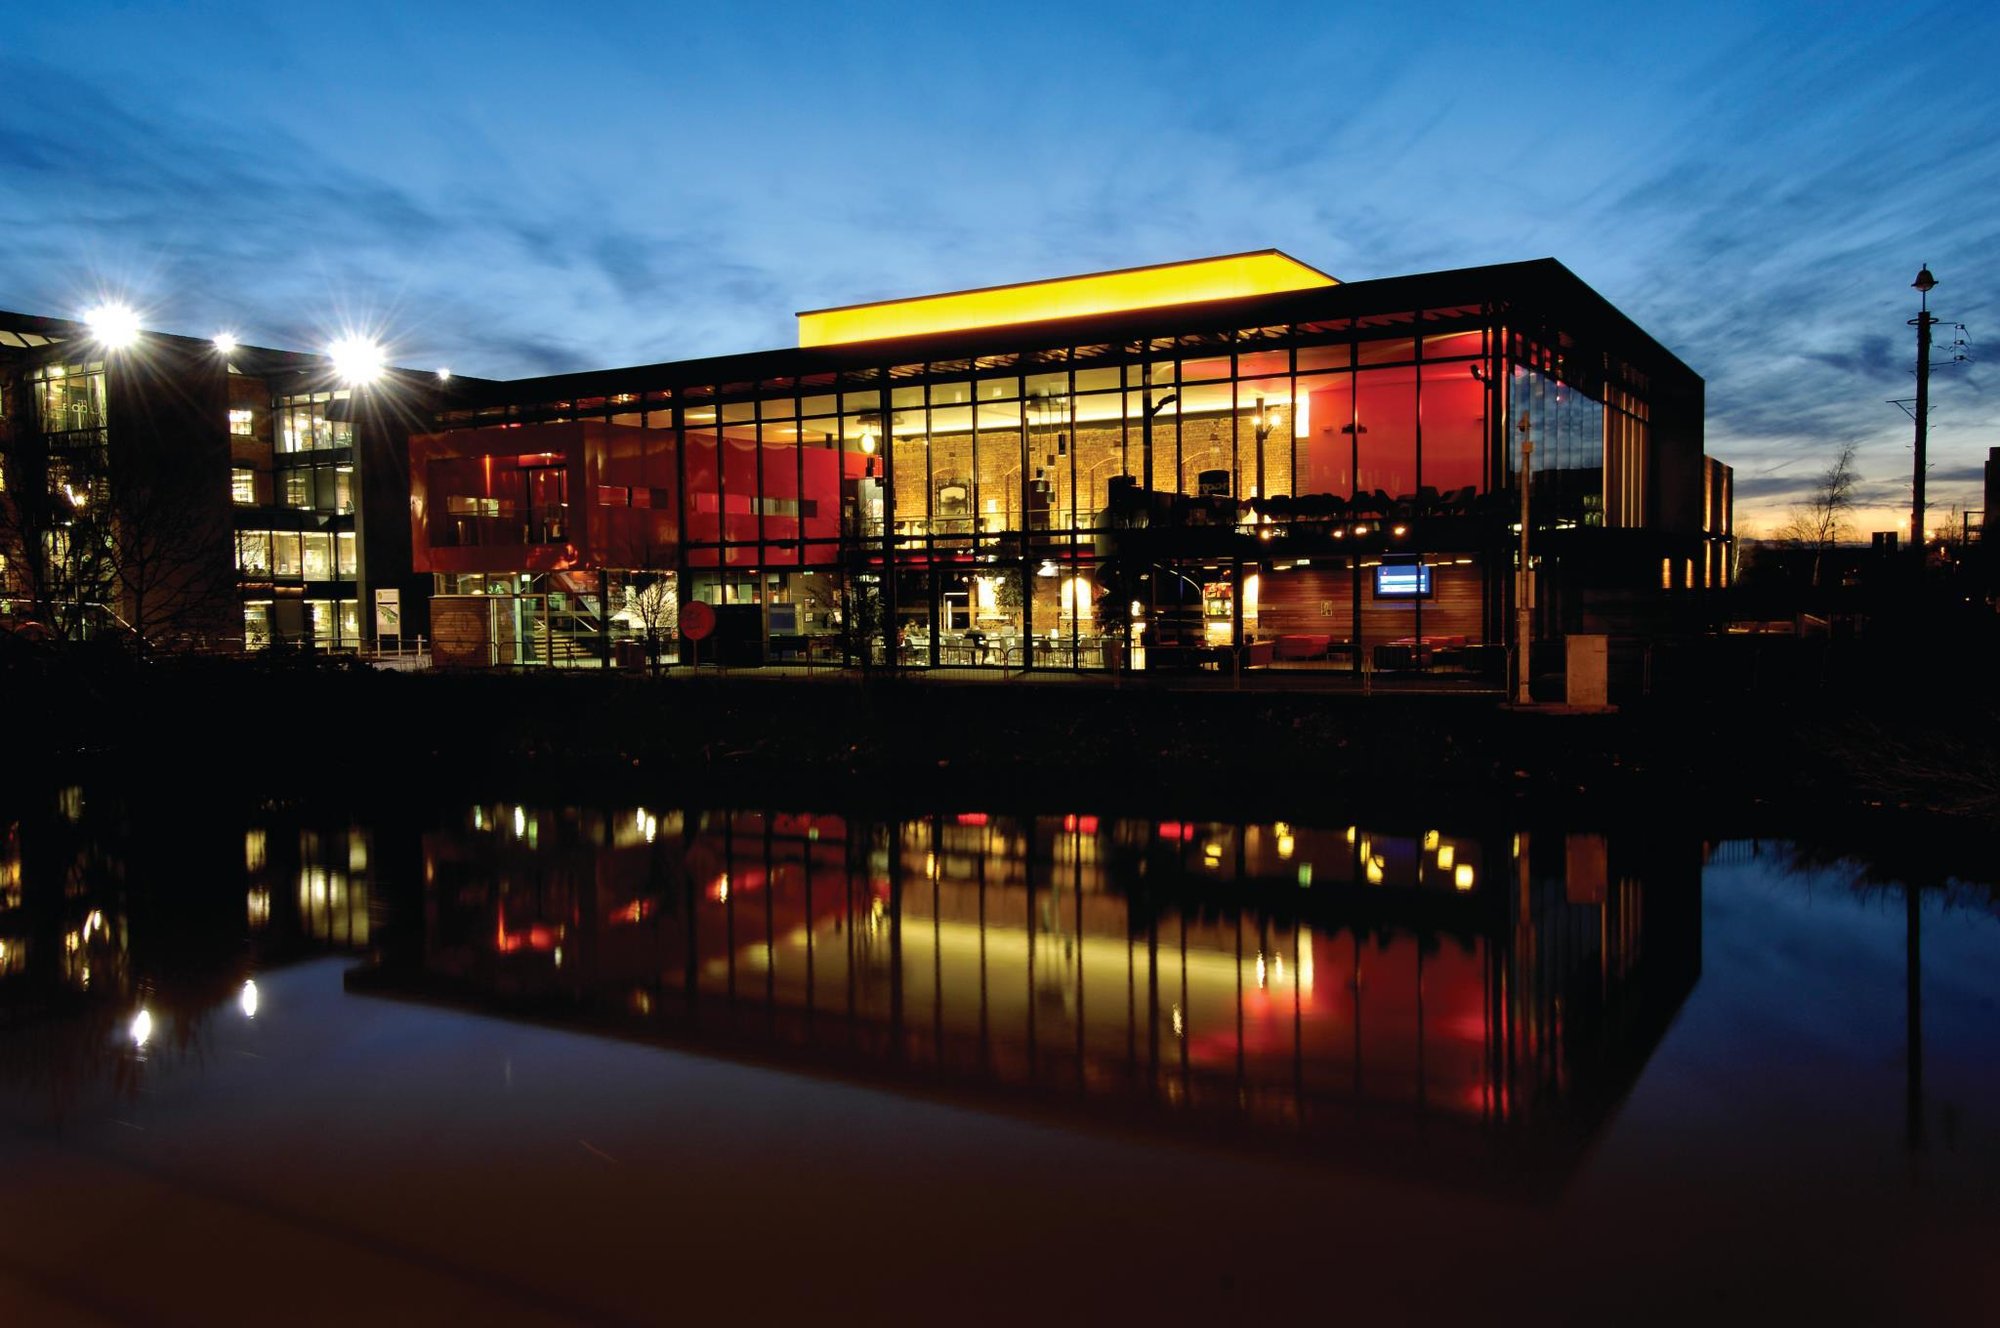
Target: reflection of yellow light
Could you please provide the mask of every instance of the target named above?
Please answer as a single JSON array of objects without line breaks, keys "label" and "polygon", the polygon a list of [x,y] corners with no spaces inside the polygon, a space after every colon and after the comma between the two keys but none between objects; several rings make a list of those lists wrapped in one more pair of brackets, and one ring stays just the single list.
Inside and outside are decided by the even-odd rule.
[{"label": "reflection of yellow light", "polygon": [[1295,839],[1288,829],[1281,827],[1276,839],[1277,853],[1281,860],[1291,858],[1295,849]]},{"label": "reflection of yellow light", "polygon": [[254,979],[246,980],[239,994],[239,1005],[246,1017],[254,1018],[258,1011],[260,1000],[258,987]]},{"label": "reflection of yellow light", "polygon": [[1267,984],[1267,963],[1264,955],[1260,950],[1256,959],[1256,979],[1258,987],[1263,989]]},{"label": "reflection of yellow light", "polygon": [[1365,876],[1368,884],[1381,884],[1384,880],[1384,861],[1380,855],[1371,855],[1366,859],[1365,868]]},{"label": "reflection of yellow light", "polygon": [[939,875],[937,860],[934,853],[927,853],[925,860],[925,876],[931,880],[937,880]]},{"label": "reflection of yellow light", "polygon": [[1285,974],[1283,956],[1279,955],[1273,959],[1273,972],[1276,981],[1282,984],[1285,978]]},{"label": "reflection of yellow light", "polygon": [[1171,1012],[1172,1028],[1174,1033],[1177,1037],[1185,1035],[1185,1026],[1183,1013],[1181,1007],[1177,1004],[1173,1004]]},{"label": "reflection of yellow light", "polygon": [[730,878],[728,873],[723,873],[718,878],[714,888],[714,897],[717,902],[727,902],[730,894]]},{"label": "reflection of yellow light", "polygon": [[1440,870],[1451,870],[1454,864],[1455,854],[1454,845],[1443,845],[1437,848],[1437,864]]},{"label": "reflection of yellow light", "polygon": [[799,316],[799,346],[810,347],[1125,311],[1337,285],[1336,279],[1273,249],[1255,252],[994,287],[801,312]]},{"label": "reflection of yellow light", "polygon": [[136,1047],[144,1047],[150,1039],[153,1023],[149,1010],[142,1007],[135,1015],[130,1024],[129,1033],[132,1041]]},{"label": "reflection of yellow light", "polygon": [[1454,886],[1461,891],[1468,891],[1473,888],[1475,880],[1475,874],[1471,863],[1457,865],[1454,874]]},{"label": "reflection of yellow light", "polygon": [[1423,833],[1422,846],[1425,851],[1434,851],[1439,847],[1440,835],[1437,830],[1428,830]]},{"label": "reflection of yellow light", "polygon": [[1357,839],[1357,827],[1350,825],[1345,829],[1345,842],[1350,845],[1355,844]]},{"label": "reflection of yellow light", "polygon": [[1314,968],[1312,938],[1310,931],[1302,928],[1298,939],[1299,959],[1299,985],[1303,991],[1311,992],[1314,982]]},{"label": "reflection of yellow light", "polygon": [[526,829],[526,818],[524,808],[516,806],[513,813],[513,827],[514,833],[517,838],[525,835]]}]

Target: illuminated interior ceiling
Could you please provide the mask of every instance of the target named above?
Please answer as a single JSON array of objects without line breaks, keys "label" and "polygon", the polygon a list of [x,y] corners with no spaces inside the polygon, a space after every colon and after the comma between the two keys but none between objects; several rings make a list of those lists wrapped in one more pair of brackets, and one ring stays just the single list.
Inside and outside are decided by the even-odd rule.
[{"label": "illuminated interior ceiling", "polygon": [[1336,279],[1274,249],[1247,253],[798,313],[800,347],[824,346],[1161,307],[1333,286]]}]

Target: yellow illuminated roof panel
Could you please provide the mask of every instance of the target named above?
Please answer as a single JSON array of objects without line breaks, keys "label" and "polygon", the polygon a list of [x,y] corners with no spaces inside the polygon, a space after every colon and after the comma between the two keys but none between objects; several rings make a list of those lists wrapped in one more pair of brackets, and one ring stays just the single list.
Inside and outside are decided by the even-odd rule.
[{"label": "yellow illuminated roof panel", "polygon": [[1247,253],[798,313],[800,347],[824,346],[1145,309],[1337,285],[1336,279],[1274,249]]}]

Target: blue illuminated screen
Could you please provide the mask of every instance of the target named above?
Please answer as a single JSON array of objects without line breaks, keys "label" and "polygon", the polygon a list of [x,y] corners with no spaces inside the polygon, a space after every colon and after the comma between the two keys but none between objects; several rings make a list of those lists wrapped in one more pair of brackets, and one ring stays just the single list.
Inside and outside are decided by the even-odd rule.
[{"label": "blue illuminated screen", "polygon": [[1432,593],[1431,568],[1426,564],[1384,564],[1375,569],[1375,593],[1378,598],[1391,597],[1429,597]]}]

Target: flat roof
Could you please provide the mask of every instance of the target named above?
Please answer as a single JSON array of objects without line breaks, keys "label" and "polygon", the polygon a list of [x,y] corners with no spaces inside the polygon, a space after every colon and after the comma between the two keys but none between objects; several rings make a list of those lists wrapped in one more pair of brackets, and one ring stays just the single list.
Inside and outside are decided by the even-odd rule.
[{"label": "flat roof", "polygon": [[1338,284],[1337,279],[1273,248],[1258,251],[799,312],[799,346],[817,347],[1127,311],[1319,288]]}]

